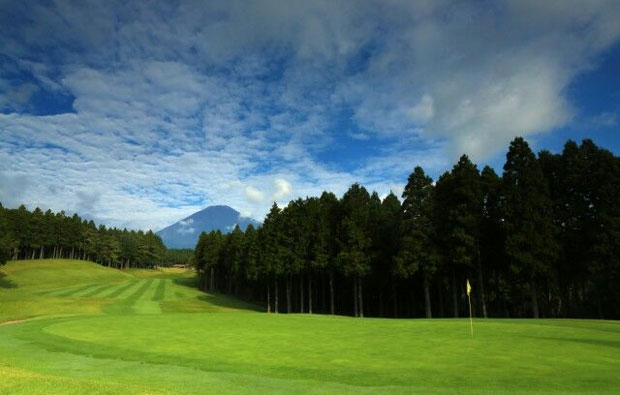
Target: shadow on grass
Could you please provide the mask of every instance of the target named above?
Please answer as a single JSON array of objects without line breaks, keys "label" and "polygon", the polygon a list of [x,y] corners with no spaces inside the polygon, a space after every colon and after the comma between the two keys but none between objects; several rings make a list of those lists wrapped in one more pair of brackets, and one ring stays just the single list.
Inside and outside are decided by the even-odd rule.
[{"label": "shadow on grass", "polygon": [[[264,311],[265,309],[261,306],[257,304],[240,299],[234,296],[217,292],[208,292],[198,297],[198,299],[219,307],[257,311]],[[198,276],[193,276],[191,277],[178,277],[171,280],[177,285],[193,289],[200,289]]]},{"label": "shadow on grass", "polygon": [[235,297],[223,294],[215,293],[200,295],[198,299],[219,307],[237,309],[247,310],[254,311],[264,311],[264,309],[259,305],[244,301]]},{"label": "shadow on grass", "polygon": [[17,284],[16,284],[9,279],[5,277],[7,277],[8,276],[4,273],[0,272],[0,288],[6,288],[8,289],[13,288],[17,288]]},{"label": "shadow on grass", "polygon": [[172,279],[173,282],[178,285],[190,288],[198,288],[198,284],[199,280],[197,276],[194,276],[190,277],[176,277]]}]

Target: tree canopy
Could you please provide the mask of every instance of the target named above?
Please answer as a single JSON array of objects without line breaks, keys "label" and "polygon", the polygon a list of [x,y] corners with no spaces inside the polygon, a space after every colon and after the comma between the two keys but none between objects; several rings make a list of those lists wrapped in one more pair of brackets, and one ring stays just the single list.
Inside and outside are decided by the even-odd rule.
[{"label": "tree canopy", "polygon": [[465,155],[435,182],[418,166],[410,175],[402,196],[402,204],[392,192],[382,199],[359,184],[353,184],[340,199],[326,191],[318,198],[295,199],[282,209],[274,203],[261,228],[221,235],[218,231],[202,235],[196,248],[195,260],[205,289],[229,292],[248,299],[265,302],[268,311],[280,312],[283,302],[287,312],[315,312],[349,314],[356,316],[431,317],[459,316],[467,313],[466,279],[473,285],[473,314],[483,317],[620,317],[620,292],[617,286],[620,276],[620,159],[586,139],[579,145],[571,141],[567,142],[562,153],[554,154],[544,151],[536,156],[523,138],[516,138],[510,145],[501,177],[488,166],[479,171],[476,165]]}]

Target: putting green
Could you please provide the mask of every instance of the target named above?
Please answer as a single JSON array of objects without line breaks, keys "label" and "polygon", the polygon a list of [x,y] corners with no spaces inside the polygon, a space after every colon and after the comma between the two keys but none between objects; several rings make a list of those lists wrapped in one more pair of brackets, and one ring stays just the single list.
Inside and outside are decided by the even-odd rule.
[{"label": "putting green", "polygon": [[[82,262],[48,261],[49,266],[74,273],[76,264],[89,274],[83,278],[77,273],[67,284],[60,275],[41,290],[24,279],[34,276],[28,261],[10,263],[6,268],[0,293],[0,321],[31,317],[27,321],[0,326],[0,393],[212,393],[216,394],[255,393],[387,393],[616,393],[620,385],[620,323],[611,321],[569,320],[475,320],[475,337],[470,337],[468,320],[407,320],[361,319],[315,315],[277,315],[260,313],[252,306],[224,296],[202,293],[193,287],[192,274],[187,272],[117,271]],[[32,298],[48,305],[46,314],[39,307],[30,312]],[[19,305],[23,314],[14,314]]]}]

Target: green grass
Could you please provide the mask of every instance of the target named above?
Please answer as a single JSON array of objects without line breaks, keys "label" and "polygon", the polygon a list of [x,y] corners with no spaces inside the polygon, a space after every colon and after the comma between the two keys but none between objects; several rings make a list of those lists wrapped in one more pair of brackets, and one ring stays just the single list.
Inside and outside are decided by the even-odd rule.
[{"label": "green grass", "polygon": [[[613,394],[620,388],[620,323],[611,321],[569,320],[475,320],[475,337],[470,337],[468,320],[408,320],[360,319],[314,315],[269,315],[257,312],[254,306],[220,295],[206,294],[195,289],[191,271],[117,271],[78,261],[21,261],[10,263],[1,270],[6,274],[0,278],[0,322],[30,317],[26,322],[0,326],[0,393],[110,393],[181,394],[314,393],[354,394],[465,393],[580,393]],[[43,288],[35,281],[37,270],[51,274]]]}]

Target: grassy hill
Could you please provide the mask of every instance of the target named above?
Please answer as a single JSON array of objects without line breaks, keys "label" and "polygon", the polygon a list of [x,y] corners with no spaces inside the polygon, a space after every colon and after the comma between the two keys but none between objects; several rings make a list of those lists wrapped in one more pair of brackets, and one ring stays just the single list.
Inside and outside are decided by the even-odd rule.
[{"label": "grassy hill", "polygon": [[29,318],[23,322],[0,325],[0,393],[145,393],[212,393],[216,394],[263,393],[407,394],[417,393],[616,393],[620,385],[620,323],[609,321],[567,320],[475,320],[475,337],[470,337],[468,320],[397,320],[299,315],[270,315],[259,313],[252,306],[228,297],[200,292],[193,285],[193,273],[185,271],[117,271],[83,261],[14,261],[0,270],[0,322]]},{"label": "grassy hill", "polygon": [[112,313],[117,314],[132,314],[159,313],[163,311],[184,312],[203,312],[238,308],[247,309],[253,307],[233,299],[222,296],[218,297],[218,303],[203,303],[209,296],[197,290],[193,283],[194,277],[191,271],[169,269],[165,271],[145,270],[134,270],[122,271],[101,266],[94,263],[75,260],[34,260],[11,262],[0,269],[0,323],[4,321],[44,316]]}]

